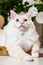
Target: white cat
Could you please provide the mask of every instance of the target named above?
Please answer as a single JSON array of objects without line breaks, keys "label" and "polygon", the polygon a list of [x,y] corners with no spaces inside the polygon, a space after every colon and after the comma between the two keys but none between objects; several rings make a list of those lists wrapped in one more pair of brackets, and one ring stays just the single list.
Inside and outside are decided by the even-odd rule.
[{"label": "white cat", "polygon": [[[22,59],[23,60],[32,60],[33,58],[37,58],[39,55],[40,44],[39,40],[39,36],[36,31],[35,26],[31,19],[31,17],[32,13],[30,12],[27,13],[23,15],[20,15],[16,13],[12,10],[9,12],[11,12],[10,17],[11,15],[11,18],[9,22],[4,28],[4,30],[5,42],[3,42],[5,46],[6,46],[10,56],[11,56]],[[31,55],[27,54],[26,52],[30,50],[31,48],[32,50]],[[0,44],[2,44],[1,42]],[[2,39],[1,38],[1,40],[2,40]]]}]

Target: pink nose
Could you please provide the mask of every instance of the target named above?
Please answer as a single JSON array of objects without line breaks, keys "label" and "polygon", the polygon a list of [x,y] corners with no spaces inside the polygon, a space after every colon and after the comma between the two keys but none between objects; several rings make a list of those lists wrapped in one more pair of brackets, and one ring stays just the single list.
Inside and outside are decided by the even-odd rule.
[{"label": "pink nose", "polygon": [[24,22],[19,22],[22,24],[24,24]]}]

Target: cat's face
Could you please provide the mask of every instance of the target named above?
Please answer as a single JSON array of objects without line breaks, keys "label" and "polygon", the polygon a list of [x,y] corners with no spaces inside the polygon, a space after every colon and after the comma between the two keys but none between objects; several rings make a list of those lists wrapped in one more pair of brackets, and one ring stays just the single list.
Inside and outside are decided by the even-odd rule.
[{"label": "cat's face", "polygon": [[30,26],[31,25],[32,25],[31,17],[31,13],[28,13],[23,15],[19,15],[17,14],[13,11],[11,11],[11,22],[13,25],[15,27],[22,31],[23,31],[27,30]]}]

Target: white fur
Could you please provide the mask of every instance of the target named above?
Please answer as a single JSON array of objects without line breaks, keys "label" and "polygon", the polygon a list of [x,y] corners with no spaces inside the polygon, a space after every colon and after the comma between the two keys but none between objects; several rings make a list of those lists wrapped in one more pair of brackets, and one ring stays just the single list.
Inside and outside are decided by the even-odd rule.
[{"label": "white fur", "polygon": [[[29,18],[25,15],[16,15],[14,19],[13,20],[9,20],[11,21],[7,24],[8,25],[4,27],[4,32],[6,40],[5,46],[6,46],[10,56],[16,57],[19,58],[28,60],[31,59],[32,61],[32,56],[28,55],[26,55],[28,54],[24,52],[30,50],[35,41],[39,38],[38,34],[36,32],[35,27],[31,19]],[[20,24],[21,21],[22,23],[23,19],[26,19],[24,18],[28,19],[28,22],[24,22],[24,24],[22,24],[26,27],[25,28],[21,27],[20,29],[21,22]],[[17,22],[16,21],[17,17],[20,21],[20,22]],[[37,46],[37,48],[38,48],[38,47]]]}]

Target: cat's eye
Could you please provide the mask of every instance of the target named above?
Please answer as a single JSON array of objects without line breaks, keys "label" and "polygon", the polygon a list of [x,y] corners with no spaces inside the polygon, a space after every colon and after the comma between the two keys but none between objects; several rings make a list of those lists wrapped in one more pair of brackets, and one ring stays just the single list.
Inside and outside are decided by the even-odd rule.
[{"label": "cat's eye", "polygon": [[24,19],[25,22],[27,22],[27,19]]},{"label": "cat's eye", "polygon": [[16,19],[17,22],[19,22],[19,19]]}]

